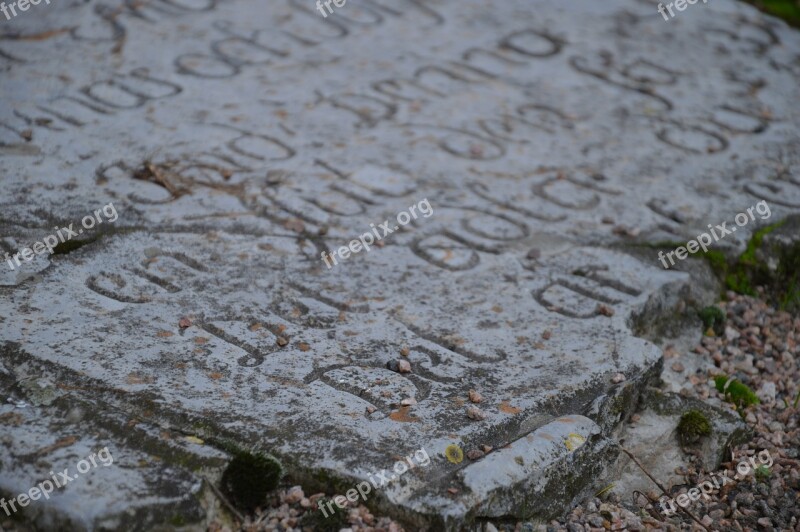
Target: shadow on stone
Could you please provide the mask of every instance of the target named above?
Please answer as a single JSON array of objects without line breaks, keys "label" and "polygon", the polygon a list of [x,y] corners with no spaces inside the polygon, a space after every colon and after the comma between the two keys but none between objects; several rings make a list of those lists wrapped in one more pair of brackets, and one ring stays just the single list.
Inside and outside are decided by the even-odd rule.
[{"label": "shadow on stone", "polygon": [[258,453],[252,454],[241,450],[235,456],[222,475],[221,484],[222,491],[236,507],[250,511],[265,503],[267,494],[277,488],[279,482],[282,476],[282,468],[279,462],[273,457]]}]

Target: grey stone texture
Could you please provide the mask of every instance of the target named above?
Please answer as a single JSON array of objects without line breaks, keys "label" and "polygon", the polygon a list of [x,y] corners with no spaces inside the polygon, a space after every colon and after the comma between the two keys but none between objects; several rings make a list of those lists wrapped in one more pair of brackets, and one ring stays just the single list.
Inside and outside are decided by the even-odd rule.
[{"label": "grey stone texture", "polygon": [[[155,0],[146,4],[55,2],[0,24],[0,249],[13,253],[113,202],[119,218],[85,230],[67,246],[15,269],[0,264],[0,364],[3,394],[15,401],[0,406],[0,416],[20,413],[20,424],[4,424],[0,460],[0,492],[25,491],[45,470],[22,457],[68,435],[79,439],[44,458],[61,467],[93,446],[109,445],[120,464],[25,511],[30,523],[43,516],[95,530],[116,518],[127,527],[172,519],[171,506],[199,527],[207,517],[197,495],[203,476],[217,479],[232,448],[273,453],[295,477],[315,486],[346,488],[423,447],[434,461],[370,496],[370,505],[419,526],[455,527],[482,517],[552,517],[596,488],[616,452],[611,434],[660,372],[660,348],[632,331],[632,318],[646,310],[654,323],[676,312],[671,304],[693,283],[688,273],[664,269],[653,251],[630,253],[629,246],[664,241],[684,242],[764,199],[772,207],[769,220],[756,219],[713,246],[740,250],[754,229],[800,209],[800,34],[732,0],[697,5],[665,23],[651,2],[634,0],[595,2],[351,1],[324,20],[310,1]],[[426,198],[434,210],[328,269],[319,257],[379,225]],[[177,459],[169,443],[147,444],[162,429],[201,440]],[[452,464],[443,453],[453,443],[467,452],[491,445],[487,457]],[[142,439],[94,427],[107,415],[123,426],[135,417]],[[481,392],[483,420],[466,416],[470,388]],[[74,407],[90,414],[70,425],[56,420]],[[388,369],[399,359],[411,363],[409,374]],[[17,381],[30,377],[43,384],[32,388]]]},{"label": "grey stone texture", "polygon": [[[752,438],[752,432],[740,417],[728,409],[674,393],[665,393],[656,389],[650,388],[642,392],[638,422],[625,428],[624,437],[626,449],[634,455],[645,470],[667,488],[685,483],[685,478],[678,473],[680,465],[685,463],[685,452],[691,452],[706,471],[714,472],[719,470],[721,462],[730,459],[730,448]],[[610,489],[624,499],[636,491],[644,493],[656,489],[651,479],[625,454],[620,453],[615,464],[610,468],[613,472],[614,486]],[[711,434],[683,448],[680,443],[678,427],[682,415],[692,410],[700,412],[709,420]]]}]

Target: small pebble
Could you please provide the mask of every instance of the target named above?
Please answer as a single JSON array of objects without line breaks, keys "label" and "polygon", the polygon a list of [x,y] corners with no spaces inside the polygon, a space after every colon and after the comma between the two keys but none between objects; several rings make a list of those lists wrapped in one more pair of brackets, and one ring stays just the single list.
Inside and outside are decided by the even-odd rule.
[{"label": "small pebble", "polygon": [[777,390],[775,382],[764,382],[759,390],[757,394],[762,401],[770,402],[774,402],[776,397]]},{"label": "small pebble", "polygon": [[726,326],[725,331],[725,337],[727,341],[731,342],[737,339],[741,336],[739,332],[735,329],[729,326]]},{"label": "small pebble", "polygon": [[386,367],[392,371],[403,373],[411,373],[411,366],[409,361],[402,359],[400,360],[391,360],[387,362]]},{"label": "small pebble", "polygon": [[304,497],[304,493],[301,486],[293,486],[288,492],[284,498],[284,502],[288,504],[294,504],[301,501]]},{"label": "small pebble", "polygon": [[466,455],[470,460],[477,460],[484,457],[485,453],[483,451],[476,449],[474,449],[467,452]]},{"label": "small pebble", "polygon": [[477,403],[475,404],[482,402],[483,398],[481,394],[475,390],[470,389],[472,390],[469,390],[469,400],[473,403]]},{"label": "small pebble", "polygon": [[486,417],[485,413],[476,407],[468,407],[466,411],[468,417],[471,419],[480,421],[485,419]]}]

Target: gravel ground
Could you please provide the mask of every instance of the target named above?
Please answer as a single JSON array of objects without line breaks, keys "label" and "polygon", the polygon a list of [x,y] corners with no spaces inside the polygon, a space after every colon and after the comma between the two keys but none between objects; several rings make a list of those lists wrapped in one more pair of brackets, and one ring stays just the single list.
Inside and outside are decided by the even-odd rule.
[{"label": "gravel ground", "polygon": [[[717,398],[722,406],[734,408],[715,387],[713,375],[731,376],[750,387],[762,401],[744,410],[744,420],[756,433],[749,443],[732,449],[735,460],[724,462],[718,474],[727,468],[730,477],[734,477],[736,466],[744,459],[766,449],[774,462],[767,475],[750,473],[737,482],[727,483],[705,503],[702,498],[687,507],[707,530],[787,530],[800,530],[800,402],[795,406],[800,389],[800,318],[775,309],[761,300],[728,292],[727,301],[716,305],[726,313],[725,333],[717,337],[710,330],[689,354],[665,349],[665,367],[676,367],[684,357],[706,357],[716,368],[711,375],[699,374],[688,377],[692,387],[687,394],[703,399]],[[553,522],[551,530],[586,531],[615,530],[704,530],[689,516],[680,512],[668,518],[643,495],[638,495],[637,507],[628,502],[592,500],[575,509],[565,522]],[[683,493],[709,478],[709,472],[696,470],[690,466],[681,469],[687,483]],[[646,495],[653,501],[663,494],[654,490]]]},{"label": "gravel ground", "polygon": [[[726,315],[724,333],[717,336],[709,329],[698,345],[686,354],[670,348],[665,349],[665,369],[682,368],[681,361],[693,357],[704,357],[716,367],[711,373],[700,371],[688,378],[691,385],[684,393],[734,409],[716,389],[713,378],[716,374],[734,377],[757,393],[762,402],[744,409],[744,420],[756,433],[749,443],[732,449],[735,459],[723,463],[718,475],[726,469],[733,478],[737,464],[766,450],[774,462],[771,468],[746,475],[738,481],[727,483],[706,502],[701,498],[688,506],[695,519],[680,511],[668,518],[653,503],[663,494],[656,490],[620,501],[611,496],[589,500],[573,510],[565,521],[553,521],[548,526],[525,523],[484,525],[483,530],[531,531],[678,530],[739,530],[743,531],[800,530],[800,403],[794,404],[800,393],[800,318],[778,310],[759,299],[727,293],[727,300],[717,305]],[[329,519],[321,519],[315,502],[326,494],[305,495],[299,485],[281,491],[264,512],[248,517],[243,529],[249,532],[303,530],[351,530],[355,532],[400,532],[403,527],[387,518],[374,517],[364,506],[348,509],[341,517],[341,527]],[[678,467],[687,486],[671,493],[674,497],[708,479],[711,472],[698,470],[688,461]],[[231,530],[215,523],[209,529],[214,532]]]},{"label": "gravel ground", "polygon": [[[241,530],[248,532],[275,531],[328,531],[351,530],[355,532],[402,532],[405,528],[388,518],[377,518],[363,505],[345,510],[341,517],[343,524],[336,526],[336,520],[332,517],[324,518],[317,506],[317,500],[327,495],[322,492],[306,497],[300,485],[279,491],[281,492],[273,499],[271,506],[254,516],[248,516]],[[233,532],[230,528],[212,524],[208,532]],[[312,519],[312,524],[306,521]]]}]

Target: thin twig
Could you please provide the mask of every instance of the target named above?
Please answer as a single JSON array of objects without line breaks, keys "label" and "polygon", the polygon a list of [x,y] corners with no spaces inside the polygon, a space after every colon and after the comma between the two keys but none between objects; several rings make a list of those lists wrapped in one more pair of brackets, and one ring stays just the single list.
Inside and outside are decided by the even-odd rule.
[{"label": "thin twig", "polygon": [[[660,522],[663,518],[654,507],[658,504],[658,499],[652,499],[649,495],[638,490],[634,490],[632,494],[633,498],[633,504],[642,510],[646,510],[650,515],[654,519]],[[647,509],[639,505],[637,498],[637,494],[645,498],[645,500],[653,506],[651,508]]]},{"label": "thin twig", "polygon": [[256,525],[260,524],[270,515],[269,511],[265,509],[263,512],[263,513],[259,518],[254,524]]},{"label": "thin twig", "polygon": [[[620,444],[618,444],[620,449],[628,456],[629,456],[634,463],[658,486],[668,498],[670,494],[664,486],[648,472],[635,456]],[[677,505],[679,509],[683,511],[697,523],[700,527],[709,532],[711,531],[690,511],[680,505]]]},{"label": "thin twig", "polygon": [[245,519],[242,515],[228,500],[214,484],[205,476],[200,476],[212,490],[215,494],[232,513],[239,519],[240,523],[244,523]]}]

